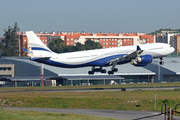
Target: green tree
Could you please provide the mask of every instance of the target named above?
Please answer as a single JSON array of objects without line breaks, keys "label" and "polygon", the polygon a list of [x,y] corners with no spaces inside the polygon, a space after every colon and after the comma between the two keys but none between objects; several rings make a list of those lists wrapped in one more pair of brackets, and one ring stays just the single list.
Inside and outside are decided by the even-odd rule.
[{"label": "green tree", "polygon": [[19,37],[20,36],[16,33],[19,32],[20,29],[18,27],[17,22],[15,23],[13,28],[10,26],[9,25],[7,31],[5,28],[4,31],[5,32],[4,35],[5,39],[3,43],[0,43],[1,51],[1,56],[19,56],[19,46],[18,48],[19,42],[18,43]]},{"label": "green tree", "polygon": [[75,50],[77,51],[81,51],[85,49],[85,46],[82,44],[78,42],[77,44],[76,42]]},{"label": "green tree", "polygon": [[49,48],[54,52],[59,53],[63,53],[66,46],[65,45],[63,40],[59,38],[56,39],[51,41],[48,45]]},{"label": "green tree", "polygon": [[[20,51],[22,52],[20,53],[22,57],[26,57],[27,55],[27,53],[23,50],[24,51]],[[23,46],[23,48],[28,49],[27,44],[26,42]]]},{"label": "green tree", "polygon": [[98,43],[97,42],[90,40],[92,39],[88,39],[85,43],[85,48],[86,50],[97,49],[101,49],[103,47]]},{"label": "green tree", "polygon": [[81,51],[85,50],[98,49],[102,48],[102,46],[100,44],[90,40],[90,39],[85,42],[85,45],[84,45],[80,43],[76,43],[76,46],[67,46],[65,45],[63,40],[58,38],[59,39],[56,39],[52,41],[48,44],[48,46],[53,52],[60,53],[65,52],[63,53],[68,52]]},{"label": "green tree", "polygon": [[163,33],[161,32],[164,31],[169,31],[169,33],[179,33],[180,31],[180,29],[174,29],[168,28],[164,29],[160,28],[162,29],[157,30],[154,32],[149,33],[149,35],[155,35]]}]

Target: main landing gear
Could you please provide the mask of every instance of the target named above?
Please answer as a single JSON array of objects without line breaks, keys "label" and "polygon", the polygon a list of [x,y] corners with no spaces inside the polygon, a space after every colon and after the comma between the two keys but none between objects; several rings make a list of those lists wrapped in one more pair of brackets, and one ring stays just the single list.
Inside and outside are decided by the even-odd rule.
[{"label": "main landing gear", "polygon": [[109,76],[110,74],[114,74],[114,72],[118,72],[118,69],[116,68],[112,69],[114,70],[108,71]]},{"label": "main landing gear", "polygon": [[117,64],[117,61],[114,61],[112,66],[111,71],[108,71],[109,76],[110,74],[114,74],[114,72],[118,72],[118,70],[119,69],[115,68]]},{"label": "main landing gear", "polygon": [[165,64],[163,63],[165,62],[161,60],[163,60],[162,56],[160,59],[161,61],[158,63],[161,65]]},{"label": "main landing gear", "polygon": [[89,76],[91,73],[93,76],[94,72],[96,72],[106,73],[106,70],[101,68],[103,67],[101,65],[100,68],[95,68],[93,65],[92,70],[93,71],[88,71]]},{"label": "main landing gear", "polygon": [[[106,69],[102,69],[102,67],[98,68],[96,68],[93,66],[91,71],[88,71],[89,76],[90,75],[93,75],[95,71],[96,72],[106,73]],[[111,71],[108,71],[109,76],[110,74],[114,74],[114,72],[118,72],[118,69],[113,67],[112,66]]]},{"label": "main landing gear", "polygon": [[[91,75],[92,74],[93,76],[94,72],[97,72],[106,73],[106,70],[101,68],[103,67],[101,65],[100,68],[95,68],[95,66],[93,66],[91,71],[88,71],[88,74]],[[114,74],[114,72],[118,72],[118,70],[119,69],[115,68],[117,64],[117,61],[114,61],[112,65],[111,71],[108,71],[109,76],[110,74]]]}]

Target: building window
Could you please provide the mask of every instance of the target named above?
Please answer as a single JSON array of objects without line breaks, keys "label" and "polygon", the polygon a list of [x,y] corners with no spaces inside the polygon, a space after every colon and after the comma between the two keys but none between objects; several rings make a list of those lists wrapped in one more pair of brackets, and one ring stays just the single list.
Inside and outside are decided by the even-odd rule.
[{"label": "building window", "polygon": [[73,38],[70,40],[73,41]]},{"label": "building window", "polygon": [[69,41],[69,39],[66,40]]},{"label": "building window", "polygon": [[13,69],[10,67],[0,67],[0,71],[3,71],[1,70],[6,71],[8,71],[6,70],[10,71]]},{"label": "building window", "polygon": [[114,41],[114,39],[111,40]]},{"label": "building window", "polygon": [[126,39],[123,40],[126,41]]}]

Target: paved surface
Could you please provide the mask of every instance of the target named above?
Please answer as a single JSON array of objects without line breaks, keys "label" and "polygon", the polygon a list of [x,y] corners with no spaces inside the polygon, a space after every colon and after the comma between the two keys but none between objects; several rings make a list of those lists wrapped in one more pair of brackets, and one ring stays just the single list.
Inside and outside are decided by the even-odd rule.
[{"label": "paved surface", "polygon": [[[114,110],[101,110],[85,109],[63,109],[47,108],[27,108],[11,107],[3,107],[3,109],[20,110],[29,110],[45,112],[56,113],[69,113],[80,114],[89,115],[105,117],[114,118],[125,119],[134,120],[132,119],[136,120],[135,119],[141,120],[139,119],[143,118],[143,120],[164,120],[164,115],[161,115],[157,116],[154,115],[156,115],[160,113],[161,112],[144,111],[130,111]],[[173,117],[177,119],[175,120],[180,120],[180,117]],[[148,116],[152,116],[156,117],[144,118]]]},{"label": "paved surface", "polygon": [[[52,90],[29,90],[13,91],[0,91],[0,93],[9,92],[87,92],[102,91],[121,91],[122,89],[129,90],[154,90],[155,88],[155,87],[137,87],[133,88],[100,88],[84,89],[68,89]],[[176,89],[180,89],[180,86],[172,86],[168,87],[156,87],[156,89],[157,90],[161,90]]]}]

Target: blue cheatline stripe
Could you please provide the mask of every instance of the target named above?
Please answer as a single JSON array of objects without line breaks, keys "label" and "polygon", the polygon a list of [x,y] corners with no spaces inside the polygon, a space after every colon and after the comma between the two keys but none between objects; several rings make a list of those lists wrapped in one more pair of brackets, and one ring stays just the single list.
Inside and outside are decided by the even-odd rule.
[{"label": "blue cheatline stripe", "polygon": [[30,49],[35,50],[39,50],[51,52],[51,51],[48,50],[44,48],[37,47],[33,47]]},{"label": "blue cheatline stripe", "polygon": [[[99,59],[89,62],[81,64],[77,64],[75,65],[63,63],[51,60],[45,61],[43,61],[39,59],[35,60],[37,59],[33,59],[38,62],[44,62],[42,63],[46,64],[58,67],[69,68],[76,68],[80,67],[93,66],[109,66],[106,62],[112,59],[122,56],[126,55],[124,54],[118,54],[120,55],[115,55]],[[117,63],[119,64],[123,64],[128,62],[130,61],[123,61],[121,62]]]}]

